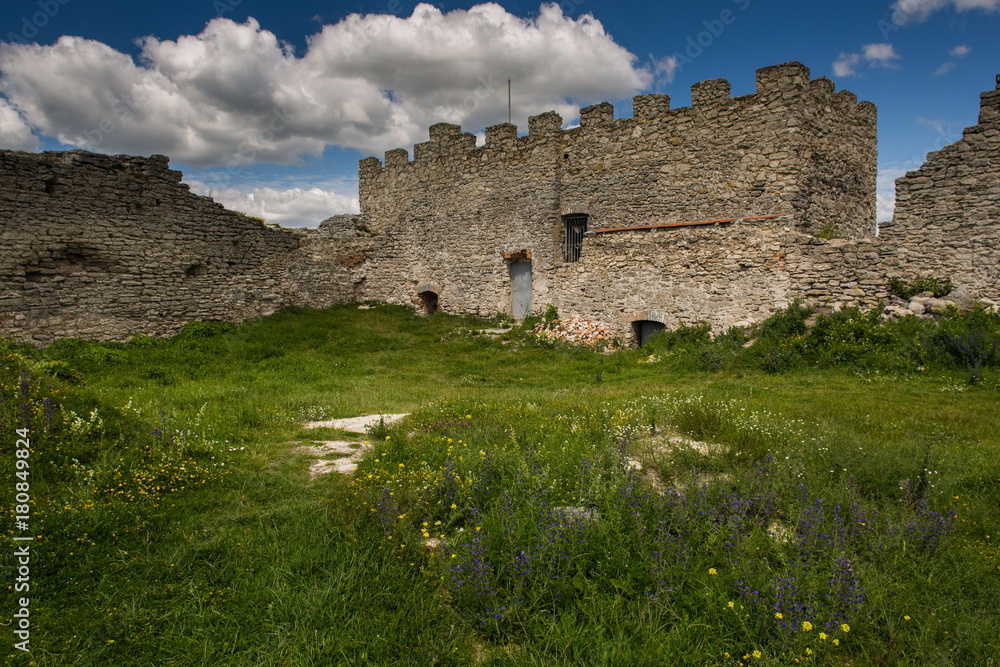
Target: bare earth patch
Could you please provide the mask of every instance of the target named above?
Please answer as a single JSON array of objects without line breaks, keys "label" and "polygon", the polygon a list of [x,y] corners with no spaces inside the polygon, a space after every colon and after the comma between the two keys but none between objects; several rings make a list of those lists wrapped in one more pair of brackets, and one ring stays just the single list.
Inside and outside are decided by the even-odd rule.
[{"label": "bare earth patch", "polygon": [[[309,478],[314,479],[322,475],[331,473],[352,474],[366,451],[371,450],[371,443],[367,441],[360,442],[346,441],[325,441],[320,443],[301,447],[297,450],[318,457],[309,468]],[[388,424],[399,420],[409,414],[370,415],[367,416],[310,422],[305,425],[306,429],[331,428],[354,433],[363,433],[381,420]]]},{"label": "bare earth patch", "polygon": [[318,421],[310,422],[305,425],[306,429],[323,428],[332,428],[345,431],[359,433],[365,433],[368,428],[378,423],[381,419],[387,424],[395,422],[407,416],[410,413],[403,413],[401,414],[380,414],[357,417],[337,419],[326,421]]}]

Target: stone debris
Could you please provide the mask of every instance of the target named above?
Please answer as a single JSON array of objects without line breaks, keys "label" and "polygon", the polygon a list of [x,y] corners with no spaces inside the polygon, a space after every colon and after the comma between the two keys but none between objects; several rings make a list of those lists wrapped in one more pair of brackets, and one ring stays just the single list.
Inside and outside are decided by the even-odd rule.
[{"label": "stone debris", "polygon": [[597,521],[600,517],[600,513],[596,510],[578,506],[558,506],[553,508],[553,512],[562,518],[565,523],[591,523]]},{"label": "stone debris", "polygon": [[967,310],[979,305],[989,310],[997,311],[998,307],[996,303],[988,299],[976,299],[966,290],[960,287],[955,289],[947,295],[939,298],[935,297],[932,292],[924,292],[914,296],[908,301],[895,296],[891,297],[889,303],[883,307],[883,318],[894,320],[913,315],[925,318],[929,318],[946,312],[950,308],[957,308],[961,310]]},{"label": "stone debris", "polygon": [[575,344],[580,344],[595,348],[616,348],[615,333],[607,325],[579,316],[572,316],[567,318],[560,318],[550,322],[543,322],[532,329],[531,333],[545,339],[552,340],[559,340]]},{"label": "stone debris", "polygon": [[786,543],[790,541],[795,535],[795,534],[791,526],[777,521],[772,521],[768,526],[766,530],[769,537],[777,542]]},{"label": "stone debris", "polygon": [[720,445],[694,440],[679,436],[673,436],[666,438],[665,443],[670,446],[669,449],[675,449],[679,447],[685,447],[693,449],[699,453],[706,456],[712,453],[719,452],[722,448]]},{"label": "stone debris", "polygon": [[330,428],[357,433],[365,433],[372,426],[378,423],[382,419],[387,424],[393,423],[409,415],[409,413],[402,413],[398,414],[380,414],[358,417],[337,419],[325,421],[316,421],[310,422],[305,425],[306,429],[325,428]]},{"label": "stone debris", "polygon": [[[327,441],[322,443],[300,447],[298,451],[318,457],[316,461],[310,466],[309,473],[310,479],[332,472],[347,474],[353,473],[365,452],[372,448],[369,442]],[[335,454],[336,458],[324,458]]]},{"label": "stone debris", "polygon": [[[363,456],[372,446],[370,442],[336,441],[325,441],[318,444],[303,446],[297,450],[318,457],[310,467],[309,474],[310,479],[333,472],[344,474],[352,474]],[[383,420],[387,424],[398,421],[410,413],[400,413],[398,414],[380,414],[349,418],[310,422],[304,425],[306,429],[330,428],[357,433],[365,433],[367,429]],[[336,458],[327,458],[333,454]]]}]

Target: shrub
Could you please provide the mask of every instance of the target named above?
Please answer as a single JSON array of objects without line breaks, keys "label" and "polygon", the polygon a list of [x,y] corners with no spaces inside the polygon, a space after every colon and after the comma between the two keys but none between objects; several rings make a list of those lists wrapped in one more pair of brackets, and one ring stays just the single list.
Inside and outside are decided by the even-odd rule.
[{"label": "shrub", "polygon": [[806,320],[813,312],[811,308],[802,304],[797,298],[786,308],[780,309],[755,327],[754,334],[758,339],[769,340],[777,340],[786,339],[805,334],[807,330]]},{"label": "shrub", "polygon": [[998,331],[1000,316],[980,308],[976,308],[964,314],[955,313],[941,319],[938,330],[930,339],[929,343],[938,353],[946,356],[969,370],[971,384],[978,384],[982,379],[983,368],[1000,365],[1000,335]]},{"label": "shrub", "polygon": [[918,276],[908,283],[898,278],[891,278],[889,286],[889,294],[908,300],[914,296],[923,292],[932,292],[934,296],[940,298],[950,293],[953,289],[953,284],[949,278],[941,278],[929,276]]}]

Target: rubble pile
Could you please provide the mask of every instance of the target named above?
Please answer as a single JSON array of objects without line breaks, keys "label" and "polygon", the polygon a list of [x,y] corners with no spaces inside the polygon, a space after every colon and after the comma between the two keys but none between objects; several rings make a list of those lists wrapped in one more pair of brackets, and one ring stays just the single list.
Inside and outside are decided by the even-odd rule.
[{"label": "rubble pile", "polygon": [[890,319],[896,319],[910,315],[916,315],[922,317],[929,317],[946,312],[949,307],[956,307],[962,310],[966,310],[978,304],[988,309],[996,310],[998,305],[987,299],[976,299],[962,288],[957,288],[946,296],[939,298],[935,298],[932,292],[924,292],[913,297],[908,301],[894,296],[890,297],[890,302],[883,307],[883,317]]},{"label": "rubble pile", "polygon": [[580,344],[595,348],[610,349],[620,346],[613,331],[607,326],[601,323],[578,316],[572,316],[565,319],[561,318],[538,324],[530,333],[549,340],[559,340],[575,344]]}]

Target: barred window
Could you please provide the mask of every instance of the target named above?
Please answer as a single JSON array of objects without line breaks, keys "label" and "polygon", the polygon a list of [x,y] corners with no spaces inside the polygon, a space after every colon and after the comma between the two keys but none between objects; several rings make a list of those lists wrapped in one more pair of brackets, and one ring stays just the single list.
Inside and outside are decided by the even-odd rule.
[{"label": "barred window", "polygon": [[587,229],[587,215],[573,215],[564,217],[565,234],[564,247],[564,258],[566,262],[577,262],[580,258],[582,249],[584,234]]}]

